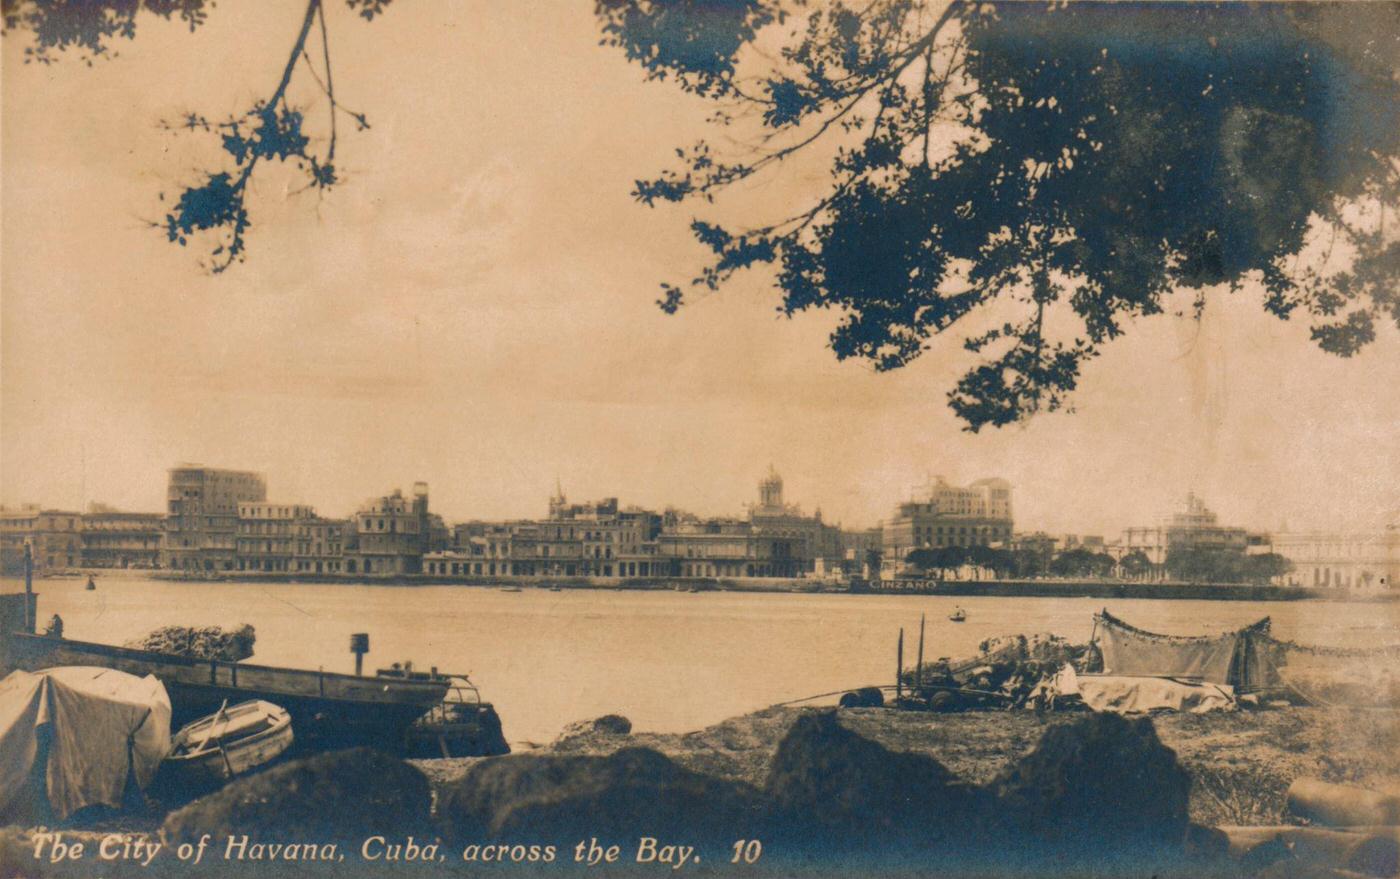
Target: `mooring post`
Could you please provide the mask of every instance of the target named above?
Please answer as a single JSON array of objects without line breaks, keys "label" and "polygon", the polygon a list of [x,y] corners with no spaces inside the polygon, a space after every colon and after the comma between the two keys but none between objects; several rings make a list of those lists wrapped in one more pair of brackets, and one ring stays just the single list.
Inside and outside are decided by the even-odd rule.
[{"label": "mooring post", "polygon": [[896,704],[902,701],[902,673],[904,638],[903,628],[900,627],[897,648],[896,696]]},{"label": "mooring post", "polygon": [[355,675],[358,676],[362,675],[362,667],[363,655],[369,651],[369,637],[368,633],[353,633],[350,637],[350,650],[355,656]]},{"label": "mooring post", "polygon": [[32,544],[27,540],[24,545],[24,575],[25,593],[23,619],[25,632],[31,634],[35,633],[35,622],[34,618],[32,579],[33,569]]},{"label": "mooring post", "polygon": [[925,622],[925,614],[921,613],[920,627],[915,678],[916,695],[922,694],[922,669],[924,658]]}]

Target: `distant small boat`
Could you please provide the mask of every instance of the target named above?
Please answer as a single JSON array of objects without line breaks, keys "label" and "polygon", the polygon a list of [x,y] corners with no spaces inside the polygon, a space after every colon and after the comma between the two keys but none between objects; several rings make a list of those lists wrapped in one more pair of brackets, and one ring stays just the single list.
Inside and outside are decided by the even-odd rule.
[{"label": "distant small boat", "polygon": [[955,622],[964,622],[967,618],[967,614],[963,609],[959,607],[953,613],[948,616],[948,620]]},{"label": "distant small boat", "polygon": [[182,728],[172,739],[172,753],[166,760],[180,774],[191,780],[222,781],[247,772],[274,759],[293,743],[293,736],[290,716],[284,708],[262,700],[252,700],[229,707],[222,707],[215,714],[196,720]]},{"label": "distant small boat", "polygon": [[523,591],[522,587],[516,586],[509,586],[505,587],[502,587],[501,591],[511,593],[519,593]]}]

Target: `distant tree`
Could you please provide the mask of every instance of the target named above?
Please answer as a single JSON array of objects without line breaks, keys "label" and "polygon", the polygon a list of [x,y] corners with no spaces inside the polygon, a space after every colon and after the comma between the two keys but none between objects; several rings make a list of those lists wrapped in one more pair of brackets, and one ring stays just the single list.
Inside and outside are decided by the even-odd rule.
[{"label": "distant tree", "polygon": [[604,39],[657,78],[717,104],[710,121],[720,137],[677,150],[679,166],[635,185],[634,196],[645,205],[689,200],[707,206],[726,190],[794,164],[802,154],[831,164],[819,190],[744,224],[696,218],[690,228],[714,257],[690,282],[662,284],[661,308],[674,313],[691,293],[719,290],[741,268],[773,264],[785,314],[832,308],[843,316],[829,340],[837,359],[864,358],[881,371],[904,367],[950,330],[983,358],[947,395],[968,430],[1007,424],[1067,405],[1084,366],[1135,319],[1161,313],[1172,290],[1192,290],[1198,317],[1209,292],[1262,283],[1265,310],[1280,318],[1306,314],[1319,347],[1349,357],[1374,339],[1376,321],[1400,322],[1400,248],[1394,220],[1400,201],[1400,4],[1084,3],[992,3],[922,0],[595,0]]},{"label": "distant tree", "polygon": [[1123,557],[1118,563],[1123,575],[1131,579],[1137,579],[1148,573],[1152,569],[1152,564],[1148,556],[1142,550],[1134,550]]},{"label": "distant tree", "polygon": [[864,557],[865,567],[870,571],[872,575],[878,577],[882,567],[883,555],[881,551],[877,549],[866,549]]},{"label": "distant tree", "polygon": [[[245,235],[252,224],[247,201],[248,183],[262,159],[293,163],[306,177],[305,189],[327,190],[340,180],[335,163],[338,115],[345,115],[360,131],[371,127],[365,115],[348,109],[336,98],[323,0],[305,0],[305,9],[287,59],[272,91],[241,112],[225,116],[188,112],[162,124],[168,131],[197,131],[216,136],[228,157],[221,167],[196,172],[197,182],[177,194],[162,220],[151,223],[182,248],[198,237],[211,241],[208,268],[218,274],[245,257]],[[32,33],[33,43],[24,50],[26,63],[50,64],[70,50],[91,66],[95,59],[115,57],[114,40],[134,38],[143,13],[169,19],[176,16],[193,31],[206,22],[212,0],[2,0],[6,34],[20,29]],[[300,62],[323,95],[328,122],[326,139],[314,138],[304,129],[305,111],[292,103],[287,94]],[[346,6],[365,20],[374,20],[393,0],[344,0]]]},{"label": "distant tree", "polygon": [[1226,583],[1237,583],[1246,580],[1249,569],[1248,558],[1242,549],[1218,547],[1204,547],[1189,545],[1169,546],[1164,564],[1169,574],[1176,579],[1197,582]]},{"label": "distant tree", "polygon": [[907,564],[925,572],[955,570],[970,562],[970,551],[968,547],[954,546],[921,548],[910,551],[905,558]]},{"label": "distant tree", "polygon": [[1025,548],[1011,550],[1011,576],[1023,578],[1032,578],[1044,576],[1049,572],[1049,558],[1046,553],[1038,550]]},{"label": "distant tree", "polygon": [[905,560],[907,565],[921,571],[928,571],[937,568],[940,557],[938,551],[930,548],[921,548],[910,551],[906,556]]},{"label": "distant tree", "polygon": [[1082,547],[1077,547],[1059,553],[1050,563],[1049,569],[1052,574],[1063,577],[1102,577],[1110,574],[1115,563],[1111,556],[1103,553],[1097,553]]},{"label": "distant tree", "polygon": [[1294,570],[1294,563],[1282,555],[1273,552],[1256,555],[1250,555],[1245,558],[1244,572],[1245,578],[1251,582],[1267,584],[1275,578],[1284,576]]}]

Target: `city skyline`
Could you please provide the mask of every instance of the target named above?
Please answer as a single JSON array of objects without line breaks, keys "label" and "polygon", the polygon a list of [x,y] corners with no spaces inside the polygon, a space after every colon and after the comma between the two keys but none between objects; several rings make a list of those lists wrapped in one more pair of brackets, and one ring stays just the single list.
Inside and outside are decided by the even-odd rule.
[{"label": "city skyline", "polygon": [[[655,308],[659,280],[701,257],[680,209],[646,212],[629,195],[634,179],[666,164],[679,135],[697,126],[709,108],[643,77],[618,54],[599,51],[592,9],[472,7],[384,17],[369,28],[347,17],[330,22],[339,51],[358,60],[336,76],[375,127],[339,145],[346,180],[327,195],[279,199],[275,187],[260,190],[248,261],[214,277],[144,224],[212,145],[161,131],[155,123],[196,101],[211,112],[243,106],[282,52],[296,9],[252,1],[221,12],[192,35],[176,22],[142,21],[142,38],[91,68],[81,64],[25,65],[19,52],[3,55],[5,236],[0,244],[0,498],[70,507],[95,499],[128,509],[160,509],[164,470],[181,459],[263,471],[282,494],[333,512],[352,509],[369,492],[426,479],[448,513],[506,519],[534,514],[560,475],[577,497],[616,495],[647,507],[675,503],[714,514],[739,508],[770,460],[787,476],[790,496],[844,524],[873,524],[931,471],[963,484],[994,473],[1021,487],[1018,519],[1045,530],[1102,532],[1152,518],[1191,489],[1210,499],[1223,518],[1257,527],[1370,529],[1400,506],[1400,393],[1381,378],[1400,368],[1400,345],[1391,326],[1360,356],[1343,360],[1315,348],[1304,325],[1263,315],[1257,283],[1229,296],[1213,291],[1202,317],[1167,314],[1132,322],[1131,337],[1110,345],[1081,375],[1072,413],[1039,414],[1023,426],[965,434],[942,397],[973,358],[950,340],[893,374],[836,359],[822,345],[838,316],[814,313],[782,320],[768,275],[755,271],[673,319]],[[780,203],[802,197],[804,176],[823,171],[794,165],[793,173],[747,185],[740,198]],[[387,44],[421,47],[402,59],[376,50]]]},{"label": "city skyline", "polygon": [[[765,484],[776,475],[780,485],[791,484],[781,469],[772,463],[755,472],[749,496],[728,509],[702,508],[672,499],[654,503],[643,502],[614,491],[570,492],[567,480],[557,474],[549,493],[533,498],[527,509],[517,515],[488,515],[479,511],[446,509],[437,500],[440,493],[431,479],[409,479],[371,489],[345,508],[327,508],[304,497],[278,492],[275,481],[259,468],[215,465],[206,462],[182,461],[163,470],[163,475],[186,468],[250,472],[267,478],[266,503],[303,506],[322,518],[336,520],[352,517],[366,503],[393,492],[407,491],[409,487],[425,486],[432,488],[434,503],[432,511],[449,523],[535,521],[562,501],[590,504],[612,499],[623,509],[681,512],[707,519],[742,517],[755,507],[761,507]],[[1219,514],[1222,508],[1215,500],[1190,487],[1171,498],[1165,506],[1146,516],[1099,529],[1080,527],[1052,527],[1024,520],[1020,508],[1026,500],[1022,487],[1009,483],[1016,496],[1012,506],[1016,535],[1040,533],[1097,536],[1111,541],[1133,529],[1156,526],[1194,504],[1207,503],[1212,513]],[[829,516],[823,504],[784,492],[786,506],[808,517],[817,516],[828,523],[852,532],[888,526],[910,502],[923,502],[936,482],[944,482],[958,490],[983,482],[1002,482],[997,474],[985,474],[972,479],[948,479],[947,474],[930,471],[891,502],[885,514],[872,521],[848,521]],[[88,498],[80,505],[65,506],[32,499],[14,499],[0,496],[0,508],[11,511],[29,508],[52,512],[144,513],[166,516],[165,489],[160,490],[162,500],[147,507],[128,507],[99,498]],[[1371,531],[1400,526],[1397,510],[1379,512],[1369,527],[1344,528],[1333,525],[1281,521],[1275,525],[1238,521],[1223,514],[1222,520],[1254,532]]]}]

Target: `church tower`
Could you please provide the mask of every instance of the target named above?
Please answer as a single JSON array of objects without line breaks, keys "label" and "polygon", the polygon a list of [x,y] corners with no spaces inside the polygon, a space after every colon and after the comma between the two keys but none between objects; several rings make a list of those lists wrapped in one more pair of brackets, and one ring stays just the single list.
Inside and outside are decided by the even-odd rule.
[{"label": "church tower", "polygon": [[768,475],[759,483],[760,507],[774,509],[783,508],[783,479],[770,464]]}]

